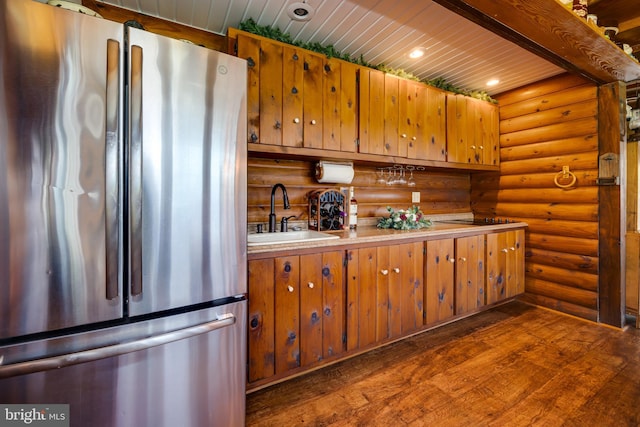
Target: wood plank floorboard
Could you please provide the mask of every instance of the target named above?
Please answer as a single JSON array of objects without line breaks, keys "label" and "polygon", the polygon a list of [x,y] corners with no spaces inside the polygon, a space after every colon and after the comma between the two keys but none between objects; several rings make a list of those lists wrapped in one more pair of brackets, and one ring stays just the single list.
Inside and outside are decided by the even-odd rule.
[{"label": "wood plank floorboard", "polygon": [[623,331],[589,322],[518,302],[512,302],[474,316],[372,351],[287,381],[250,393],[247,397],[247,426],[517,426],[640,426],[640,330],[630,327]]}]

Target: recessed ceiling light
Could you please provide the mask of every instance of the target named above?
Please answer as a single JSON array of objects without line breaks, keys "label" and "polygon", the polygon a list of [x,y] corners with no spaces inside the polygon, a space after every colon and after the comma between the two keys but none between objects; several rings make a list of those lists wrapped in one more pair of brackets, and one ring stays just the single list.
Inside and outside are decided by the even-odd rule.
[{"label": "recessed ceiling light", "polygon": [[500,81],[497,79],[492,79],[488,81],[487,81],[486,85],[489,86],[493,86],[497,85]]},{"label": "recessed ceiling light", "polygon": [[426,48],[422,47],[418,47],[413,49],[408,53],[408,57],[412,59],[417,59],[425,55],[426,53]]},{"label": "recessed ceiling light", "polygon": [[293,20],[298,21],[307,21],[311,19],[315,12],[313,8],[305,2],[299,3],[301,2],[291,3],[287,9],[287,13],[289,17]]}]

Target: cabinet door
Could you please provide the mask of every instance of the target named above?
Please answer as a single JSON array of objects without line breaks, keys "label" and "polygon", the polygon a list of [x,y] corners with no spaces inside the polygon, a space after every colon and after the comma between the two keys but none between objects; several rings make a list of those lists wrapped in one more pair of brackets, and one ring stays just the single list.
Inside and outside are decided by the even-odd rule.
[{"label": "cabinet door", "polygon": [[300,363],[302,367],[323,359],[323,344],[322,340],[323,328],[323,290],[322,267],[322,254],[313,254],[309,255],[304,255],[300,257]]},{"label": "cabinet door", "polygon": [[282,109],[282,141],[284,146],[303,147],[303,113],[304,83],[303,79],[304,73],[304,52],[302,49],[286,45],[283,49],[283,92],[282,96],[283,100]]},{"label": "cabinet door", "polygon": [[305,366],[323,359],[343,353],[345,348],[344,339],[344,307],[343,268],[343,255],[341,251],[318,254],[304,255],[300,257],[300,344],[301,366]]},{"label": "cabinet door", "polygon": [[389,246],[383,246],[376,249],[377,264],[376,285],[376,311],[375,316],[376,320],[375,335],[376,342],[382,341],[390,336],[389,325],[389,267],[390,259]]},{"label": "cabinet door", "polygon": [[[383,152],[378,154],[388,155],[392,156],[399,155],[399,134],[398,130],[399,122],[399,83],[400,79],[387,73],[384,77],[384,139]],[[406,150],[405,155],[406,158]]]},{"label": "cabinet door", "polygon": [[476,111],[479,134],[476,138],[476,143],[479,153],[478,162],[485,165],[499,165],[499,119],[498,106],[488,102],[476,100],[477,107]]},{"label": "cabinet door", "polygon": [[422,159],[442,161],[446,161],[447,157],[446,115],[446,93],[438,89],[425,86],[424,91],[425,95],[420,98],[424,101],[426,97],[426,107],[424,107],[424,103],[420,103],[418,108],[423,108],[426,114],[426,118],[421,120],[424,124],[424,129],[420,138],[424,143],[423,144],[426,149],[426,153],[418,158]]},{"label": "cabinet door", "polygon": [[273,376],[275,372],[275,331],[274,266],[273,258],[263,260],[251,260],[248,264],[248,323],[249,327],[248,336],[248,383]]},{"label": "cabinet door", "polygon": [[250,143],[256,143],[260,141],[260,41],[252,37],[248,37],[243,34],[238,34],[237,41],[237,56],[247,60],[248,67],[247,70],[247,113],[248,115],[247,128],[248,135],[246,140]]},{"label": "cabinet door", "polygon": [[354,64],[342,62],[340,80],[341,78],[340,99],[340,150],[344,152],[356,152],[358,140],[358,114],[359,110],[358,97],[358,67]]},{"label": "cabinet door", "polygon": [[238,48],[238,56],[248,60],[248,84],[247,101],[248,123],[248,142],[276,145],[282,145],[282,124],[283,86],[283,49],[282,45],[242,34],[238,34],[237,44]]},{"label": "cabinet door", "polygon": [[487,304],[494,303],[524,293],[524,230],[513,230],[504,232],[488,234],[486,240],[487,296]]},{"label": "cabinet door", "polygon": [[512,297],[524,293],[525,289],[525,279],[524,260],[525,256],[524,251],[524,230],[513,230],[506,233],[507,247],[508,251],[506,272],[507,270],[507,297]]},{"label": "cabinet door", "polygon": [[443,239],[439,240],[428,241],[425,243],[426,249],[426,254],[424,262],[425,280],[424,306],[425,312],[425,324],[430,324],[448,319],[453,316],[454,312],[454,239]]},{"label": "cabinet door", "polygon": [[305,51],[304,56],[304,96],[303,100],[304,120],[303,128],[304,140],[304,147],[309,148],[323,148],[323,58],[322,56]]},{"label": "cabinet door", "polygon": [[261,41],[261,48],[260,61],[259,94],[260,100],[259,111],[260,121],[259,119],[260,133],[258,142],[265,144],[276,145],[282,145],[282,123],[283,119],[282,114],[283,96],[283,46],[266,41]]},{"label": "cabinet door", "polygon": [[424,247],[422,243],[417,242],[390,247],[390,272],[391,278],[389,294],[390,320],[390,329],[392,337],[403,335],[417,330],[423,326],[423,300],[424,296],[423,275],[423,255]]},{"label": "cabinet door", "polygon": [[417,115],[416,111],[417,97],[417,89],[418,83],[410,80],[402,79],[398,79],[397,116],[397,150],[396,154],[400,157],[410,157],[409,151],[415,153],[415,148],[417,144]]},{"label": "cabinet door", "polygon": [[491,233],[486,235],[486,280],[487,304],[493,304],[506,298],[506,271],[506,256],[508,251],[506,248],[506,233]]},{"label": "cabinet door", "polygon": [[468,141],[467,108],[466,97],[449,93],[447,96],[446,106],[447,110],[447,161],[459,163],[468,163],[468,153],[467,155]]},{"label": "cabinet door", "polygon": [[341,132],[340,128],[341,124],[341,62],[335,59],[324,59],[323,72],[323,93],[322,97],[323,103],[323,148],[329,150],[334,150],[339,151],[341,147]]},{"label": "cabinet door", "polygon": [[344,352],[346,347],[345,338],[345,294],[344,281],[343,252],[339,251],[327,252],[322,254],[321,274],[323,295],[322,326],[323,357],[326,358],[338,355]]},{"label": "cabinet door", "polygon": [[300,276],[299,256],[275,258],[275,278],[274,283],[275,293],[275,373],[279,374],[300,366],[299,315]]},{"label": "cabinet door", "polygon": [[385,74],[381,71],[360,67],[358,71],[359,81],[359,152],[371,154],[384,154],[385,112],[385,105],[384,101],[385,91]]},{"label": "cabinet door", "polygon": [[427,127],[427,118],[428,98],[427,86],[423,84],[415,82],[410,82],[412,90],[408,91],[407,99],[406,114],[405,120],[401,118],[401,122],[405,127],[400,129],[401,135],[406,135],[407,141],[407,157],[414,159],[427,159],[428,154],[427,137],[428,130]]},{"label": "cabinet door", "polygon": [[377,252],[375,247],[349,250],[347,254],[347,320],[347,349],[351,350],[366,347],[376,342],[377,284]]},{"label": "cabinet door", "polygon": [[485,305],[485,285],[484,256],[485,248],[484,235],[480,235],[462,238],[458,238],[455,243],[456,249],[455,278],[456,282],[455,295],[456,309],[455,311],[456,315],[472,312]]}]

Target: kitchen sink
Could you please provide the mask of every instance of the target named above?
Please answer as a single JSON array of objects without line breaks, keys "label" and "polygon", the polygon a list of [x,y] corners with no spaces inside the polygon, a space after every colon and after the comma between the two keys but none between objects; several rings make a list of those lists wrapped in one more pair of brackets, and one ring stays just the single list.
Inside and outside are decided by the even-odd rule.
[{"label": "kitchen sink", "polygon": [[339,239],[339,236],[312,230],[304,230],[302,231],[279,232],[269,233],[264,233],[248,234],[247,238],[248,246],[265,245],[286,244],[335,239]]}]

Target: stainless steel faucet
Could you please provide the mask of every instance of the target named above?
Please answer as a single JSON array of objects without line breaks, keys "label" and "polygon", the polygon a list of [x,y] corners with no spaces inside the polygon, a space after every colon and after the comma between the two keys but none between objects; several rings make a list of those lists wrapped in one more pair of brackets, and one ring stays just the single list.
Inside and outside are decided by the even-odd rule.
[{"label": "stainless steel faucet", "polygon": [[283,195],[283,199],[284,209],[290,209],[290,206],[285,186],[281,183],[277,183],[272,187],[271,194],[270,210],[269,219],[269,232],[276,232],[276,226],[275,201],[275,195],[277,188],[281,188]]}]

